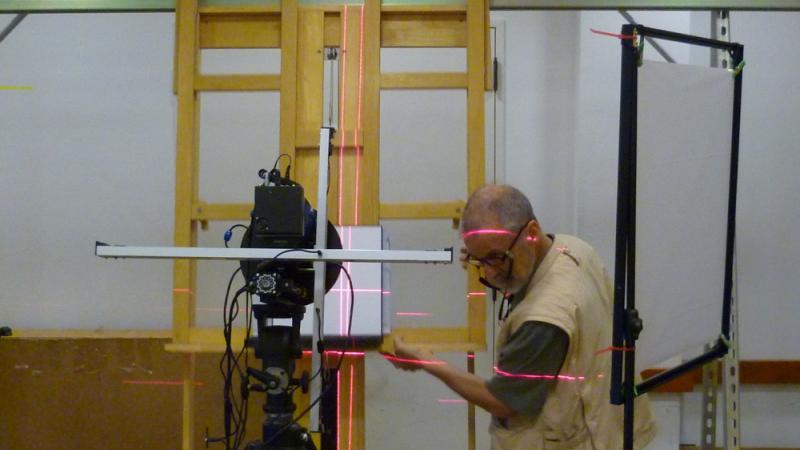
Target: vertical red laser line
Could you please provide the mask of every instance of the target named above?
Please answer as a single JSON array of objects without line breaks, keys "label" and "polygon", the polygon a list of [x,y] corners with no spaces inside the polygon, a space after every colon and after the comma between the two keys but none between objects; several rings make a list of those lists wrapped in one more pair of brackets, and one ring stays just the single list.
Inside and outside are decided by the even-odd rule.
[{"label": "vertical red laser line", "polygon": [[362,130],[362,115],[363,77],[363,67],[364,57],[363,53],[364,39],[364,14],[365,6],[362,4],[360,12],[359,47],[359,72],[357,92],[357,124],[355,138],[356,166],[355,195],[354,225],[358,225],[359,221],[359,207],[360,170],[361,150],[358,139],[359,134]]},{"label": "vertical red laser line", "polygon": [[340,225],[342,224],[343,196],[343,177],[345,138],[345,117],[344,112],[345,108],[346,84],[346,70],[347,48],[347,28],[348,6],[344,5],[343,9],[341,47],[341,55],[342,53],[340,76],[341,74],[340,85],[340,107],[339,128],[340,136],[339,159],[339,190],[338,221]]},{"label": "vertical red laser line", "polygon": [[353,390],[354,378],[354,366],[351,360],[350,371],[350,380],[349,405],[348,436],[348,450],[352,450],[352,439],[353,417],[353,396],[354,388]]},{"label": "vertical red laser line", "polygon": [[[343,212],[344,168],[345,130],[345,124],[346,74],[347,44],[347,28],[348,6],[344,4],[343,9],[341,47],[342,60],[341,58],[340,100],[340,106],[339,129],[340,135],[339,158],[339,178],[338,182],[339,192],[338,213],[337,211],[339,225],[342,225]],[[343,329],[344,319],[343,309],[344,300],[343,293],[340,291],[339,306],[339,312],[340,316],[339,327],[339,332],[340,336],[344,335]]]},{"label": "vertical red laser line", "polygon": [[[358,225],[359,221],[359,200],[361,148],[359,141],[359,135],[362,130],[362,119],[363,71],[363,55],[364,33],[364,5],[360,9],[359,48],[359,73],[357,89],[357,121],[354,134],[354,147],[356,163],[355,176],[354,217],[353,225]],[[345,312],[344,316],[345,326],[345,330],[350,330],[350,309],[354,306],[345,301]],[[352,226],[348,230],[348,249],[352,249]],[[346,263],[348,271],[351,271],[351,262]]]},{"label": "vertical red laser line", "polygon": [[337,371],[337,399],[336,403],[337,407],[337,450],[341,449],[340,448],[341,434],[341,413],[340,409],[341,405],[341,393],[340,391],[341,387],[340,372]]}]

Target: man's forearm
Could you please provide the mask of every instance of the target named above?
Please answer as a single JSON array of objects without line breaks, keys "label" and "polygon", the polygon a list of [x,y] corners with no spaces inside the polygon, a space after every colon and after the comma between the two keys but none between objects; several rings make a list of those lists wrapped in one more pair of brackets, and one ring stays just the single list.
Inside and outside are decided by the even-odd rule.
[{"label": "man's forearm", "polygon": [[516,414],[512,410],[499,400],[487,389],[485,380],[475,375],[455,367],[449,364],[436,364],[434,365],[427,365],[423,368],[432,375],[439,379],[466,400],[471,402],[486,410],[494,416],[501,418],[507,418]]}]

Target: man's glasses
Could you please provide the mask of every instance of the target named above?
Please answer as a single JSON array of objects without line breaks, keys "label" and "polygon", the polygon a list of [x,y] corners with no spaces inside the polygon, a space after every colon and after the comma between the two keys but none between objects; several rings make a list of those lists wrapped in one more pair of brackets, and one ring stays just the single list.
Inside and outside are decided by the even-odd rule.
[{"label": "man's glasses", "polygon": [[520,236],[530,222],[526,222],[518,231],[508,248],[502,253],[492,253],[482,258],[478,258],[471,255],[467,255],[465,260],[469,264],[479,268],[484,267],[489,267],[496,268],[500,267],[509,259],[513,259],[512,249],[515,245]]}]

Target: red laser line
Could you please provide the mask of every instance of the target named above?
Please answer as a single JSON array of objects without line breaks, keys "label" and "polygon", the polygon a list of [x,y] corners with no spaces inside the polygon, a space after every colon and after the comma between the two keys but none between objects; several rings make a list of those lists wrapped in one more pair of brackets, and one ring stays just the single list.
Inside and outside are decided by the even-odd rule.
[{"label": "red laser line", "polygon": [[[339,351],[336,351],[330,350],[332,351],[325,351],[324,353],[326,356],[331,355],[340,355],[344,354],[346,356],[364,356],[365,352],[344,351],[346,352]],[[302,355],[311,355],[312,351],[308,350],[304,350]]]},{"label": "red laser line", "polygon": [[350,370],[350,381],[349,404],[349,417],[348,421],[349,425],[348,434],[348,450],[352,450],[352,441],[353,409],[353,396],[354,388],[353,390],[354,376],[354,367],[351,363]]},{"label": "red laser line", "polygon": [[501,370],[495,366],[494,371],[499,375],[505,377],[516,378],[531,379],[554,380],[556,379],[560,381],[582,381],[586,378],[582,376],[558,375],[530,374],[515,374],[507,372]]},{"label": "red laser line", "polygon": [[343,9],[342,28],[342,35],[341,39],[342,47],[341,52],[342,54],[340,88],[340,115],[339,120],[340,136],[339,159],[339,181],[338,179],[339,189],[338,224],[342,224],[343,196],[343,177],[344,157],[345,135],[345,118],[344,114],[346,89],[346,79],[347,39],[347,12],[348,6],[344,5]]},{"label": "red laser line", "polygon": [[359,221],[359,197],[360,175],[360,169],[361,151],[358,140],[358,136],[362,129],[362,106],[363,84],[363,59],[364,31],[364,8],[363,4],[360,10],[359,49],[359,72],[357,92],[357,124],[355,136],[356,169],[355,192],[354,225],[358,225]]},{"label": "red laser line", "polygon": [[399,358],[391,355],[383,354],[382,356],[386,359],[392,362],[409,363],[413,364],[426,365],[441,365],[445,364],[445,361],[437,360],[423,360],[411,359]]},{"label": "red laser line", "polygon": [[611,346],[604,349],[598,350],[594,355],[596,356],[606,352],[615,351],[623,351],[621,352],[635,351],[635,347],[617,347]]},{"label": "red laser line", "polygon": [[474,235],[495,234],[513,235],[512,231],[501,229],[477,229],[466,232],[462,234],[462,238],[466,238]]},{"label": "red laser line", "polygon": [[396,315],[399,316],[420,317],[429,317],[433,314],[429,313],[421,312],[397,312]]},{"label": "red laser line", "polygon": [[606,36],[614,37],[619,39],[630,40],[635,40],[636,36],[634,35],[625,35],[614,33],[598,30],[590,28],[590,31],[593,33]]}]

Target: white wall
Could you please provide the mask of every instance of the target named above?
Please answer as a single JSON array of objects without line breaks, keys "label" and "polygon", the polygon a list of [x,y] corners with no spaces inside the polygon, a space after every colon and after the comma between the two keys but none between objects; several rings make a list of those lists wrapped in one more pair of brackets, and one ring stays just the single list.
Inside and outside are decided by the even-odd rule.
[{"label": "white wall", "polygon": [[[170,328],[171,271],[168,263],[134,262],[123,266],[93,257],[95,240],[119,239],[129,243],[169,245],[172,240],[175,133],[174,100],[171,94],[172,48],[169,39],[173,21],[169,14],[79,15],[29,15],[0,45],[0,84],[32,86],[32,91],[0,91],[0,232],[1,322],[18,328]],[[5,15],[0,20],[3,27],[13,16]]]}]

